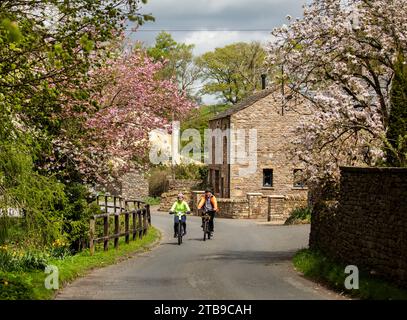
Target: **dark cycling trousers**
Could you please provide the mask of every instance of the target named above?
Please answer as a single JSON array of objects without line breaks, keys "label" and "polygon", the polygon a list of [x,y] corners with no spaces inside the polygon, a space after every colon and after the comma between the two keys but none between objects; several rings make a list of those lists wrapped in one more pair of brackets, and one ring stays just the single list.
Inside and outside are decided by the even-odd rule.
[{"label": "dark cycling trousers", "polygon": [[[214,221],[215,211],[209,211],[206,213],[210,216],[209,225],[209,230],[213,232],[214,230]],[[204,221],[203,217],[202,220],[202,226],[204,222]]]},{"label": "dark cycling trousers", "polygon": [[[177,234],[178,232],[178,223],[180,222],[174,222],[174,233]],[[181,222],[182,224],[183,231],[185,234],[186,230],[186,222]]]}]

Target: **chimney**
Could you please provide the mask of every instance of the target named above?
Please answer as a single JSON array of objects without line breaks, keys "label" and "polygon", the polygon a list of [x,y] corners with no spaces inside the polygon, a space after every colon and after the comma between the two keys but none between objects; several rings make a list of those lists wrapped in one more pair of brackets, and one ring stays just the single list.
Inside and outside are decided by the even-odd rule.
[{"label": "chimney", "polygon": [[261,76],[262,84],[262,90],[266,89],[266,79],[267,75],[266,74],[262,74]]}]

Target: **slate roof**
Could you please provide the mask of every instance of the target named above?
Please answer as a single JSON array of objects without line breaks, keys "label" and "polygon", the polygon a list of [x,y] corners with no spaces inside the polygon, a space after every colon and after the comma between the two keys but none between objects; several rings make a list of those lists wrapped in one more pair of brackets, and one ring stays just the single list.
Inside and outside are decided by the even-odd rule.
[{"label": "slate roof", "polygon": [[219,119],[230,116],[252,105],[258,101],[266,97],[276,90],[275,88],[267,88],[252,95],[244,99],[240,102],[232,106],[228,109],[218,114],[211,118],[210,119],[209,121]]}]

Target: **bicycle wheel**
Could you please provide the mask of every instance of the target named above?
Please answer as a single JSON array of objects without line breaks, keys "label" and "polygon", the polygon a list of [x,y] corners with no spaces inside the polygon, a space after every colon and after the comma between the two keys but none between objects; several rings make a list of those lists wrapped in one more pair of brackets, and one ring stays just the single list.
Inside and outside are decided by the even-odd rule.
[{"label": "bicycle wheel", "polygon": [[181,245],[182,241],[182,225],[180,221],[178,224],[178,245]]},{"label": "bicycle wheel", "polygon": [[209,227],[207,233],[208,240],[210,240],[211,236],[211,232],[209,231]]}]

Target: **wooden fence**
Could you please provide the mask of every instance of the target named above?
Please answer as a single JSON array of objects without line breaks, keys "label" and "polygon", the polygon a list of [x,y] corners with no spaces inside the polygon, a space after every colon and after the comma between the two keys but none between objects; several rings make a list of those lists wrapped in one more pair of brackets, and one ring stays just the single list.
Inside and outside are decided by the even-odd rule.
[{"label": "wooden fence", "polygon": [[[142,239],[146,234],[151,223],[150,206],[139,200],[126,200],[121,197],[113,196],[97,196],[97,202],[104,213],[93,215],[90,220],[90,252],[93,256],[95,249],[95,244],[102,242],[104,243],[104,250],[107,251],[109,247],[109,240],[114,239],[114,247],[118,248],[120,237],[125,237],[125,242],[129,243],[131,235],[132,240]],[[96,221],[99,219],[103,219],[103,237],[96,237]],[[114,233],[110,235],[109,220],[110,217],[114,217]],[[124,216],[124,232],[120,232],[120,216]]]}]

